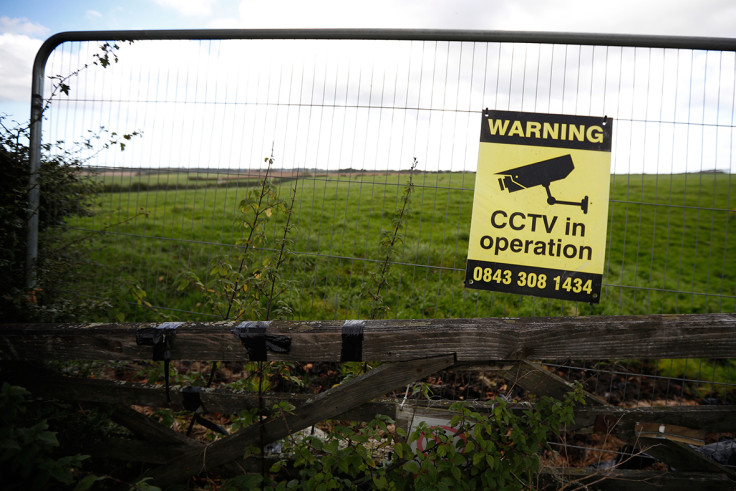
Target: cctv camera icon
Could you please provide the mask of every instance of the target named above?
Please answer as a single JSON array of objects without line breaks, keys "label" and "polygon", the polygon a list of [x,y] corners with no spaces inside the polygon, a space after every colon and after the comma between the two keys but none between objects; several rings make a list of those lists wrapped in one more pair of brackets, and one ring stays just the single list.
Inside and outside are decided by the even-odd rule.
[{"label": "cctv camera icon", "polygon": [[588,196],[584,197],[581,202],[575,202],[559,200],[552,196],[549,184],[566,178],[575,168],[570,154],[558,157],[499,172],[496,174],[504,177],[498,179],[501,190],[507,190],[513,192],[541,185],[545,188],[547,195],[547,203],[551,205],[560,204],[578,206],[587,214],[589,202]]}]

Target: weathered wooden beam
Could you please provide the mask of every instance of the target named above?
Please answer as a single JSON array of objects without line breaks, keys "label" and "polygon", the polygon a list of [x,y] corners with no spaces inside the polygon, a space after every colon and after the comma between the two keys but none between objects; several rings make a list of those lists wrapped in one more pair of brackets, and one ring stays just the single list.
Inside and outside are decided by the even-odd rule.
[{"label": "weathered wooden beam", "polygon": [[[176,411],[185,411],[182,387],[178,385],[171,386],[169,392],[170,402],[167,401],[165,387],[161,385],[64,376],[57,372],[41,366],[29,367],[25,363],[15,369],[14,363],[4,365],[2,373],[4,380],[23,387],[30,391],[33,396],[48,399],[116,405],[122,404],[172,409]],[[199,395],[204,409],[210,413],[235,414],[245,409],[255,408],[259,406],[259,398],[256,393],[230,390],[222,387],[200,388]],[[370,401],[337,416],[336,418],[352,421],[369,421],[381,414],[395,419],[398,401],[392,400]],[[262,397],[265,408],[269,408],[286,400],[296,406],[306,403],[314,394],[274,393],[265,393]]]},{"label": "weathered wooden beam", "polygon": [[[712,433],[727,433],[736,432],[736,420],[733,416],[736,412],[736,406],[687,406],[630,408],[607,406],[592,407],[580,406],[574,408],[574,422],[564,428],[570,433],[611,433],[625,440],[636,441],[635,424],[640,423],[654,423],[680,426]],[[395,412],[400,424],[413,418],[425,416],[450,420],[455,414],[448,409],[452,401],[432,401],[431,405],[413,401]],[[483,413],[490,410],[490,406],[475,402],[471,403],[473,410]],[[512,411],[526,411],[529,406],[509,406]],[[399,406],[399,400],[394,403]]]},{"label": "weathered wooden beam", "polygon": [[[562,399],[566,394],[574,389],[574,384],[569,382],[550,371],[542,365],[524,360],[500,368],[497,372],[513,385],[517,385],[522,388],[538,396],[547,396]],[[592,406],[601,406],[608,405],[606,401],[599,397],[584,390],[583,396],[587,405]]]},{"label": "weathered wooden beam", "polygon": [[99,458],[109,458],[129,462],[136,462],[148,464],[163,464],[175,458],[183,453],[188,447],[169,445],[148,441],[131,440],[120,438],[116,438],[100,442],[94,442],[84,448],[84,451]]},{"label": "weathered wooden beam", "polygon": [[733,490],[736,484],[728,475],[721,473],[699,472],[676,472],[644,470],[609,469],[553,468],[547,467],[540,470],[540,483],[555,489],[597,489],[603,491],[629,491],[633,489],[639,491],[682,491],[705,490]]},{"label": "weathered wooden beam", "polygon": [[[36,397],[82,402],[110,404],[120,404],[123,400],[126,404],[155,407],[167,407],[177,410],[184,410],[181,386],[173,386],[170,391],[171,403],[167,403],[164,386],[107,380],[67,377],[51,370],[40,368],[14,371],[6,366],[3,372],[3,379],[26,388]],[[568,429],[572,431],[606,431],[613,429],[616,434],[635,439],[634,427],[637,422],[661,423],[700,429],[708,432],[723,433],[736,432],[736,407],[730,405],[645,407],[631,408],[590,404],[575,408],[575,422]],[[244,409],[258,407],[258,394],[212,387],[208,389],[203,388],[200,394],[204,407],[211,412],[234,414]],[[370,401],[337,416],[337,420],[368,421],[380,413],[397,420],[397,408],[401,401],[394,399],[379,399]],[[265,393],[263,397],[264,405],[269,408],[282,401],[288,401],[297,406],[305,404],[312,394]],[[430,406],[435,410],[447,410],[455,401],[425,401],[420,399],[408,401],[408,405],[414,407]],[[466,402],[481,412],[485,404],[481,401]],[[510,370],[511,365],[500,367],[501,371]]]},{"label": "weathered wooden beam", "polygon": [[[448,354],[454,354],[459,362],[535,359],[554,360],[578,359],[583,360],[634,358],[736,358],[736,314],[690,314],[684,315],[608,316],[573,317],[400,320],[364,320],[361,356],[364,361],[396,361]],[[97,360],[144,360],[152,358],[152,347],[136,344],[136,333],[143,328],[157,328],[156,324],[111,323],[107,324],[5,324],[0,329],[0,360]],[[268,352],[268,360],[321,361],[340,361],[342,348],[342,321],[273,321],[267,324],[267,335],[287,338],[290,344],[284,353]],[[169,350],[172,359],[192,360],[249,361],[247,351],[232,331],[237,323],[218,322],[214,323],[183,323],[178,325]]]},{"label": "weathered wooden beam", "polygon": [[725,405],[723,406],[677,406],[629,408],[610,406],[588,407],[580,407],[575,409],[575,422],[568,427],[569,431],[580,431],[585,429],[601,432],[611,431],[622,438],[634,441],[636,437],[635,430],[635,424],[644,422],[668,424],[701,430],[714,433],[728,433],[736,431],[736,420],[733,416],[736,412],[736,406]]},{"label": "weathered wooden beam", "polygon": [[116,406],[111,413],[111,419],[127,428],[142,439],[166,445],[182,447],[181,450],[187,449],[194,450],[202,448],[201,444],[195,440],[190,439],[182,434],[155,422],[150,418],[128,407],[122,406]]},{"label": "weathered wooden beam", "polygon": [[666,463],[676,470],[686,472],[707,472],[727,475],[729,477],[734,480],[736,486],[736,471],[720,464],[704,455],[697,452],[687,445],[683,443],[662,438],[640,438],[637,442],[638,447],[644,452],[661,461]]},{"label": "weathered wooden beam", "polygon": [[454,357],[445,355],[431,358],[384,364],[364,374],[317,395],[310,401],[296,409],[293,413],[271,418],[261,423],[252,425],[233,435],[214,442],[201,451],[191,451],[176,459],[145,474],[160,486],[167,486],[182,481],[207,469],[211,469],[234,461],[243,457],[243,449],[260,442],[264,444],[283,438],[292,433],[326,419],[329,419],[384,393],[392,388],[410,383],[454,364]]},{"label": "weathered wooden beam", "polygon": [[[164,386],[160,385],[70,377],[64,376],[55,371],[36,366],[32,369],[12,370],[12,364],[5,367],[2,373],[4,380],[24,387],[37,397],[72,401],[111,404],[120,404],[123,400],[126,404],[155,407],[167,407],[177,410],[184,410],[181,386],[172,386],[170,390],[171,403],[167,403]],[[656,422],[701,429],[713,433],[736,432],[736,407],[728,405],[694,406],[622,407],[588,404],[575,409],[575,422],[570,429],[576,431],[586,428],[602,432],[615,426],[618,433],[626,431],[629,436],[634,437],[634,425],[638,422]],[[200,397],[207,411],[227,414],[232,414],[258,406],[258,394],[213,387],[201,389]],[[377,399],[363,404],[338,416],[339,420],[368,421],[379,413],[397,419],[396,407],[402,402],[394,399]],[[267,393],[263,395],[265,407],[270,407],[282,401],[288,401],[297,406],[305,403],[312,394]],[[455,401],[425,401],[420,399],[408,401],[409,406],[420,407],[430,405],[435,409],[448,409]],[[484,401],[466,402],[482,412]],[[564,395],[563,387],[570,387],[566,385],[555,388],[557,397]],[[502,373],[511,369],[513,363],[498,368]]]}]

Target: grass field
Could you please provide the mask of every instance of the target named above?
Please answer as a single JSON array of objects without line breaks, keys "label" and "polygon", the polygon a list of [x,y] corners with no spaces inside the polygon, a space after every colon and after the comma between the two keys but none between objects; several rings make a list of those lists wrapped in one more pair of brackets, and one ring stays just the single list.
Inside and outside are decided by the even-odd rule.
[{"label": "grass field", "polygon": [[[390,309],[387,315],[394,318],[560,315],[731,312],[736,311],[736,217],[731,175],[720,173],[665,175],[612,175],[606,259],[601,300],[598,305],[464,289],[463,282],[473,195],[474,173],[416,173],[403,243],[399,244],[385,300]],[[99,176],[106,191],[97,197],[95,214],[72,223],[78,237],[89,237],[92,231],[105,231],[79,242],[88,248],[87,279],[77,294],[108,298],[130,320],[154,320],[154,312],[137,306],[130,285],[146,293],[146,300],[178,319],[209,317],[198,291],[176,290],[183,273],[191,270],[205,280],[216,258],[237,256],[236,242],[245,234],[236,205],[258,181],[257,176],[165,172],[153,174]],[[280,192],[288,194],[290,185],[298,187],[294,209],[293,257],[284,268],[291,287],[282,297],[294,308],[294,319],[363,318],[367,313],[367,302],[361,296],[361,286],[379,266],[379,235],[391,227],[391,220],[408,175],[404,173],[353,172],[305,175],[277,175]],[[268,235],[274,240],[281,232],[283,217],[268,223]]]}]

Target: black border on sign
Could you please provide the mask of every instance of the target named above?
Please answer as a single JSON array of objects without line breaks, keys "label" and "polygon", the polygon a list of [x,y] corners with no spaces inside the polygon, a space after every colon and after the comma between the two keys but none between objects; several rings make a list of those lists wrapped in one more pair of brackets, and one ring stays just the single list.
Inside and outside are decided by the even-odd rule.
[{"label": "black border on sign", "polygon": [[[468,288],[536,296],[541,297],[594,303],[599,303],[602,283],[602,274],[597,274],[537,267],[531,266],[491,262],[468,259],[466,264],[465,287]],[[508,284],[493,281],[489,282],[477,281],[472,278],[475,267],[490,268],[494,271],[499,270],[511,272],[511,280]],[[561,287],[556,290],[554,278],[560,276],[560,286],[569,277],[574,281],[577,277],[584,283],[591,279],[592,284],[591,293],[568,291]],[[545,288],[522,286],[518,285],[519,273],[545,274],[547,278]]]}]

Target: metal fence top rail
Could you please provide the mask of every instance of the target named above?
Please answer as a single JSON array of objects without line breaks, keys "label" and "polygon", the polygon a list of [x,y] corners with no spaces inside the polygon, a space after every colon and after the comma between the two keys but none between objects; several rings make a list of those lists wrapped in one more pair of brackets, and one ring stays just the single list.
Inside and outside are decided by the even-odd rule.
[{"label": "metal fence top rail", "polygon": [[203,29],[201,30],[130,30],[108,31],[73,31],[57,33],[46,40],[39,51],[39,55],[50,52],[61,43],[69,41],[136,40],[194,39],[199,40],[232,39],[326,39],[357,40],[405,40],[428,41],[489,42],[508,42],[553,44],[598,45],[629,47],[640,47],[736,51],[736,39],[730,38],[591,33],[578,33],[522,31],[443,30],[433,29]]}]

